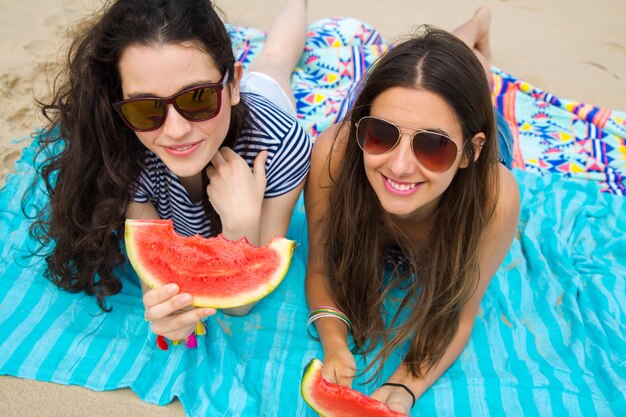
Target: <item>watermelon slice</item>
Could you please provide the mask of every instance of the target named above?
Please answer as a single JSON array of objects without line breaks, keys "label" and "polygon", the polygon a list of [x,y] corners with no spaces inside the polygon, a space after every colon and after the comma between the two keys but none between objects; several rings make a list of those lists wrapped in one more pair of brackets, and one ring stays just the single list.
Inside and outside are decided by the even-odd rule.
[{"label": "watermelon slice", "polygon": [[320,416],[325,417],[407,417],[406,415],[392,410],[385,404],[350,388],[332,383],[322,377],[322,362],[314,358],[309,363],[305,369],[301,385],[301,392],[304,399]]},{"label": "watermelon slice", "polygon": [[125,238],[126,250],[131,264],[141,279],[151,289],[170,283],[178,284],[181,292],[192,294],[192,305],[199,307],[228,308],[249,304],[264,297],[276,288],[287,273],[296,242],[280,237],[275,237],[264,246],[256,247],[252,245],[245,239],[234,241],[227,240],[220,235],[214,238],[205,238],[201,236],[183,237],[174,231],[172,220],[134,220],[126,219]]}]

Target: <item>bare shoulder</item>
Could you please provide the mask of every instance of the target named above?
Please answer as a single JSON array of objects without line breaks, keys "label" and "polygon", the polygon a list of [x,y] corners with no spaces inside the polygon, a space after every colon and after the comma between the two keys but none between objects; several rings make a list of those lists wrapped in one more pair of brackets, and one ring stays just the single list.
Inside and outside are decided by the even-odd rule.
[{"label": "bare shoulder", "polygon": [[500,187],[493,216],[485,232],[485,246],[498,245],[506,246],[507,250],[515,235],[519,221],[520,207],[520,192],[515,177],[505,166],[498,164],[499,168],[499,185]]},{"label": "bare shoulder", "polygon": [[325,178],[330,174],[336,173],[342,159],[347,141],[349,129],[348,125],[344,123],[340,123],[332,126],[322,132],[315,141],[313,148],[311,160],[311,170],[310,177],[319,178]]},{"label": "bare shoulder", "polygon": [[[313,228],[312,226],[322,223],[328,211],[329,201],[328,199],[330,191],[334,184],[333,178],[336,178],[345,150],[346,139],[348,136],[348,130],[345,124],[339,124],[330,127],[323,132],[316,140],[313,147],[310,172],[305,187],[304,194],[304,198],[307,214],[307,218],[311,237],[319,227]],[[317,242],[316,238],[310,241]]]},{"label": "bare shoulder", "polygon": [[498,199],[496,206],[496,216],[499,217],[509,218],[517,224],[517,220],[519,216],[520,208],[520,194],[517,182],[511,171],[501,164],[499,166],[500,187]]}]

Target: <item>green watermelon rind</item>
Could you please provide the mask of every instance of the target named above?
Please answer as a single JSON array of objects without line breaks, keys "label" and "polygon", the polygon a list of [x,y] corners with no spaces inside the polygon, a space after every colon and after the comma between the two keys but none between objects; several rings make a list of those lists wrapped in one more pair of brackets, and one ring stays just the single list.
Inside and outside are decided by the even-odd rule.
[{"label": "green watermelon rind", "polygon": [[[238,307],[250,304],[261,299],[277,288],[287,274],[296,245],[294,241],[281,237],[275,237],[263,247],[269,247],[279,254],[280,263],[273,274],[263,284],[251,291],[247,291],[237,295],[228,297],[221,296],[213,297],[206,295],[201,296],[192,294],[192,305],[197,307],[228,308]],[[140,260],[137,248],[134,244],[133,233],[134,228],[144,226],[165,228],[175,236],[172,220],[126,219],[125,240],[127,256],[136,273],[149,288],[156,288],[164,285],[145,268]],[[234,245],[242,242],[233,241]]]},{"label": "green watermelon rind", "polygon": [[[379,417],[409,417],[405,415],[392,410],[385,404],[377,401],[366,396],[357,391],[331,383],[322,377],[322,369],[323,363],[314,357],[306,366],[304,372],[301,383],[301,394],[306,403],[318,413],[322,417],[358,417],[371,415],[375,415]],[[354,413],[345,414],[341,414],[334,409],[327,409],[315,399],[316,393],[327,397],[334,396],[338,404],[349,402],[360,403],[364,406],[369,403],[369,407],[374,406],[375,410],[363,408],[355,404],[354,409]]]},{"label": "green watermelon rind", "polygon": [[321,374],[322,370],[322,362],[314,357],[306,366],[304,372],[301,383],[301,394],[305,402],[318,413],[320,417],[330,417],[325,414],[325,410],[322,410],[320,406],[316,404],[313,398],[313,391],[319,378],[322,378]]}]

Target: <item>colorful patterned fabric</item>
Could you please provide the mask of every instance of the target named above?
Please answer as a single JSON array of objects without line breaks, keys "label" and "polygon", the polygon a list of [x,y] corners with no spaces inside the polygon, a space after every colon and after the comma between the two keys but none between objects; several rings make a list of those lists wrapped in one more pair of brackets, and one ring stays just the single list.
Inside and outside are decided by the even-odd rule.
[{"label": "colorful patterned fabric", "polygon": [[[389,47],[376,30],[360,21],[348,18],[338,18],[318,21],[310,26],[304,52],[292,76],[292,85],[296,101],[298,117],[304,127],[313,138],[330,125],[339,120],[345,113],[351,97],[364,73]],[[237,58],[246,67],[260,50],[264,40],[264,32],[238,27],[231,27],[231,35]]]},{"label": "colorful patterned fabric", "polygon": [[[495,73],[498,105],[519,135],[516,156],[520,169],[513,170],[521,189],[522,203],[519,233],[487,291],[468,346],[454,364],[419,400],[411,415],[448,416],[470,415],[475,416],[626,416],[626,199],[609,193],[608,176],[600,173],[593,181],[576,181],[564,177],[587,178],[552,168],[558,158],[569,158],[571,164],[584,158],[587,171],[592,165],[587,158],[597,159],[594,149],[610,149],[602,164],[617,171],[615,149],[623,149],[623,123],[616,112],[593,112],[546,95],[501,72]],[[308,310],[303,292],[307,252],[307,234],[303,203],[299,200],[287,235],[298,242],[289,273],[278,289],[264,299],[246,317],[230,317],[219,312],[207,320],[207,334],[198,338],[195,350],[172,344],[166,352],[158,349],[144,319],[137,277],[128,265],[119,271],[125,284],[121,293],[108,299],[112,313],[101,313],[92,297],[60,291],[44,278],[42,258],[26,256],[37,244],[28,238],[29,221],[22,211],[22,196],[34,178],[34,147],[29,146],[0,195],[0,374],[103,390],[129,387],[146,401],[163,405],[178,397],[189,416],[316,416],[300,397],[299,385],[303,367],[313,356],[323,360],[319,343],[306,334]],[[302,123],[315,135],[337,118],[361,74],[386,47],[376,32],[355,20],[329,20],[312,27],[305,55],[293,80],[299,95],[298,110]],[[241,61],[249,63],[262,39],[257,31],[232,28]],[[581,136],[592,131],[595,145],[586,152],[580,138],[567,147],[566,135]],[[354,388],[370,394],[381,381],[365,385],[370,373],[357,378]],[[397,351],[382,370],[386,378],[399,363],[403,352]],[[33,204],[46,204],[37,193],[25,201],[27,212],[33,213]],[[561,141],[560,157],[541,150]],[[356,357],[361,370],[370,358]],[[536,149],[532,159],[526,160],[529,149]],[[560,132],[563,136],[542,133],[549,131]],[[547,167],[531,162],[542,159]]]},{"label": "colorful patterned fabric", "polygon": [[516,167],[542,175],[551,172],[558,173],[570,178],[596,181],[603,191],[624,196],[626,191],[624,181],[626,170],[626,112],[599,108],[582,103],[559,98],[543,91],[494,67],[493,76],[494,94],[497,106],[509,122],[517,138]]}]

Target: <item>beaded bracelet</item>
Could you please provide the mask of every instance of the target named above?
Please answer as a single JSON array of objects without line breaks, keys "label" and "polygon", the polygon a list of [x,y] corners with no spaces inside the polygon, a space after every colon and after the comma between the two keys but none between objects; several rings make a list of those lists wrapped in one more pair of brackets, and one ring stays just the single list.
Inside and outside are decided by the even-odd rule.
[{"label": "beaded bracelet", "polygon": [[332,307],[324,306],[320,306],[310,311],[309,316],[307,323],[307,332],[314,340],[319,338],[311,333],[311,325],[317,320],[324,317],[330,317],[338,319],[342,321],[347,327],[350,332],[352,328],[352,323],[344,313],[337,309]]},{"label": "beaded bracelet", "polygon": [[412,405],[411,407],[412,409],[416,402],[416,397],[414,393],[405,385],[400,383],[396,383],[386,382],[381,385],[382,386],[387,386],[398,387],[402,388],[411,396],[412,400]]},{"label": "beaded bracelet", "polygon": [[[176,346],[177,345],[184,341],[187,348],[196,348],[198,344],[197,343],[197,336],[202,336],[206,334],[206,329],[205,325],[202,321],[198,321],[196,328],[186,339],[180,340],[171,340],[172,344]],[[158,348],[165,351],[169,349],[169,346],[166,338],[161,335],[157,335],[156,344]]]}]

